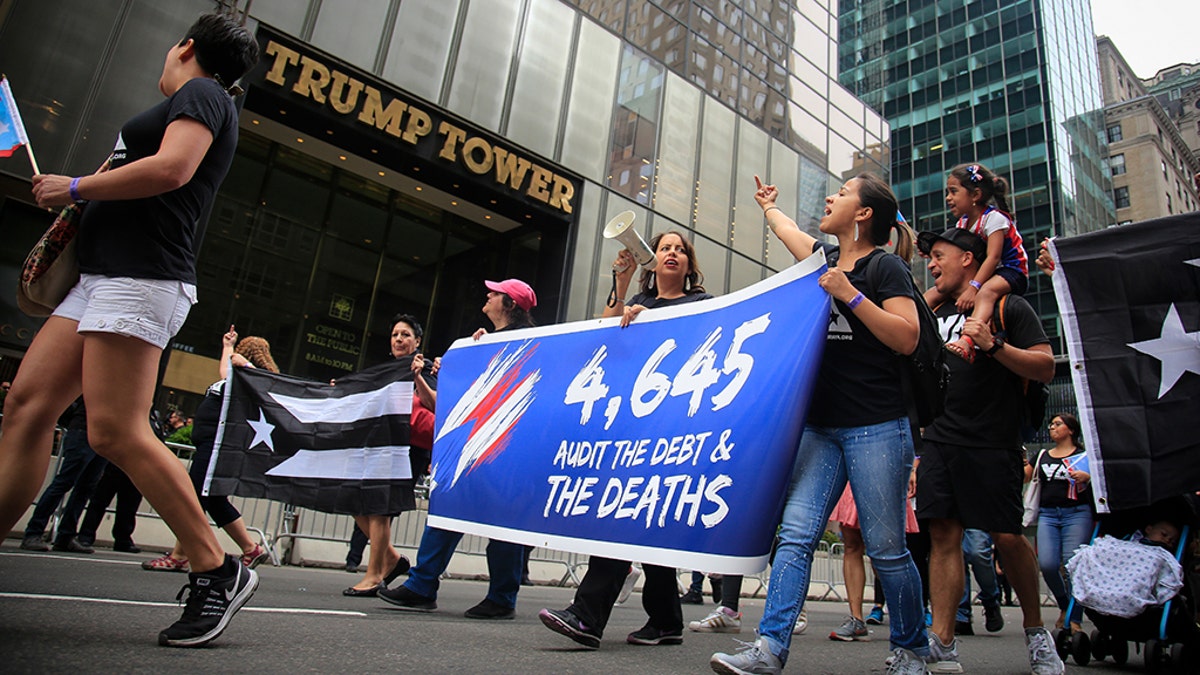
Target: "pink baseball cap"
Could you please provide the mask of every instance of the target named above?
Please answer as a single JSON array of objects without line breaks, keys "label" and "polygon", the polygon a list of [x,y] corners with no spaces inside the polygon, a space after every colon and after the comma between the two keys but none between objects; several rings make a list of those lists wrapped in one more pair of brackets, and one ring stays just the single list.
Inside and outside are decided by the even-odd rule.
[{"label": "pink baseball cap", "polygon": [[508,295],[515,303],[525,311],[529,311],[537,305],[536,295],[531,287],[526,283],[517,279],[508,279],[498,282],[488,281],[484,282],[487,289]]}]

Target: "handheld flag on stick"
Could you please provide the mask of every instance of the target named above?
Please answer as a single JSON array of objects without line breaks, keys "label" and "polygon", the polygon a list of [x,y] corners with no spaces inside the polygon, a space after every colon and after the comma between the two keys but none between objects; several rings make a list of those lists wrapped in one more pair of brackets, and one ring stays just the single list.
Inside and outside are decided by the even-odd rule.
[{"label": "handheld flag on stick", "polygon": [[8,80],[4,75],[0,74],[0,157],[11,157],[18,148],[25,146],[34,174],[41,174],[35,158]]}]

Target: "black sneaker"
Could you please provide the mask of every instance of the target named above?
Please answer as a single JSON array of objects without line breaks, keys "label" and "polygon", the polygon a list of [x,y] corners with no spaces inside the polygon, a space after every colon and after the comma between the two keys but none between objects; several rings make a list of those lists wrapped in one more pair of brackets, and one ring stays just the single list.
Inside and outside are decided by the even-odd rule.
[{"label": "black sneaker", "polygon": [[135,554],[141,553],[142,549],[131,541],[126,543],[115,543],[112,548],[113,551]]},{"label": "black sneaker", "polygon": [[515,609],[503,606],[490,600],[485,598],[485,599],[465,612],[464,616],[470,619],[493,620],[512,620],[515,616]]},{"label": "black sneaker", "polygon": [[969,621],[956,621],[955,624],[954,634],[957,636],[973,636],[974,634],[972,623]]},{"label": "black sneaker", "polygon": [[568,610],[558,610],[542,609],[539,613],[539,618],[544,625],[551,630],[567,637],[581,645],[594,650],[599,649],[601,636],[598,632],[585,625],[578,617]]},{"label": "black sneaker", "polygon": [[652,646],[663,645],[678,645],[682,644],[682,629],[670,630],[663,630],[648,624],[638,631],[631,633],[627,636],[627,643],[635,645],[648,645]]},{"label": "black sneaker", "polygon": [[437,609],[437,605],[434,599],[415,593],[403,584],[394,589],[380,589],[377,594],[379,598],[400,609],[410,611],[431,612]]},{"label": "black sneaker", "polygon": [[701,605],[705,603],[705,600],[701,592],[693,590],[688,590],[680,599],[681,604],[688,604]]},{"label": "black sneaker", "polygon": [[1002,614],[1000,604],[984,607],[985,625],[986,630],[993,633],[1002,630],[1004,626],[1004,619]]},{"label": "black sneaker", "polygon": [[[221,634],[234,614],[252,597],[260,584],[257,573],[240,564],[234,556],[226,555],[225,564],[214,573],[189,573],[189,583],[180,590],[176,600],[182,599],[184,592],[189,592],[181,619],[160,633],[158,640],[161,646],[194,647],[208,643]],[[233,574],[217,576],[231,569]]]},{"label": "black sneaker", "polygon": [[78,539],[74,537],[64,542],[57,541],[52,545],[52,550],[60,552],[68,552],[84,554],[92,554],[95,552],[93,547],[81,543]]},{"label": "black sneaker", "polygon": [[39,552],[48,552],[50,548],[43,539],[42,535],[25,536],[19,547],[20,549]]}]

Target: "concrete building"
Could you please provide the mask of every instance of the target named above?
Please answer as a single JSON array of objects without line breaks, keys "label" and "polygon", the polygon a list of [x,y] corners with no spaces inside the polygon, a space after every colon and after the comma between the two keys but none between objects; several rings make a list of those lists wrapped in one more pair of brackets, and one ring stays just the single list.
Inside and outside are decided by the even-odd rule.
[{"label": "concrete building", "polygon": [[[166,50],[201,12],[246,5],[264,55],[243,83],[240,142],[234,165],[218,196],[198,253],[200,300],[173,345],[165,384],[185,410],[215,375],[221,336],[229,327],[268,338],[283,371],[324,380],[384,359],[390,315],[411,312],[426,323],[425,351],[434,355],[483,324],[484,280],[519,276],[534,285],[540,302],[534,317],[544,324],[598,316],[609,290],[616,244],[602,240],[601,229],[612,216],[631,209],[643,234],[677,228],[694,241],[708,290],[718,295],[745,287],[792,263],[791,255],[769,235],[753,196],[755,174],[779,185],[785,210],[811,229],[823,210],[823,199],[852,167],[888,173],[889,125],[836,81],[836,4],[829,0],[332,0],[172,1],[11,0],[0,3],[0,65],[10,78],[43,170],[75,175],[94,170],[112,148],[121,123],[157,101],[156,84]],[[10,290],[27,249],[50,222],[30,201],[28,165],[18,156],[0,163],[0,281]],[[11,290],[0,297],[0,379],[7,379],[39,323],[16,312]]]},{"label": "concrete building", "polygon": [[1200,63],[1178,64],[1161,70],[1143,83],[1149,93],[1157,98],[1170,118],[1174,121],[1189,149],[1200,157]]},{"label": "concrete building", "polygon": [[[1123,224],[1197,210],[1200,202],[1193,176],[1200,172],[1200,161],[1163,103],[1172,94],[1164,90],[1158,97],[1149,91],[1146,84],[1136,76],[1111,40],[1101,35],[1096,41],[1105,107],[1105,132],[1108,145],[1108,163],[1112,177],[1114,202],[1119,224]],[[1174,100],[1182,104],[1182,96]]]}]

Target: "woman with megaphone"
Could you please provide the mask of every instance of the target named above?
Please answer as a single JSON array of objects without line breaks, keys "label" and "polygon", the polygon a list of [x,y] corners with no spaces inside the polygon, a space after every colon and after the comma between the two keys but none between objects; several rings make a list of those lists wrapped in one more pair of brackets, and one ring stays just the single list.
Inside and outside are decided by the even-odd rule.
[{"label": "woman with megaphone", "polygon": [[[638,261],[628,248],[622,249],[614,263],[616,302],[610,303],[603,312],[604,317],[621,317],[620,327],[626,327],[644,310],[704,300],[713,298],[703,287],[703,276],[697,263],[694,246],[678,231],[668,231],[654,236],[649,243],[656,264],[644,263],[639,283],[639,292],[627,301],[623,300],[627,293]],[[579,585],[573,603],[564,610],[541,609],[538,617],[548,628],[592,649],[598,649],[603,632],[626,578],[631,572],[631,562],[591,556],[586,573]],[[682,611],[674,568],[644,564],[645,581],[642,592],[642,603],[649,619],[643,628],[628,635],[627,642],[636,645],[662,645],[681,644],[683,631]]]}]

